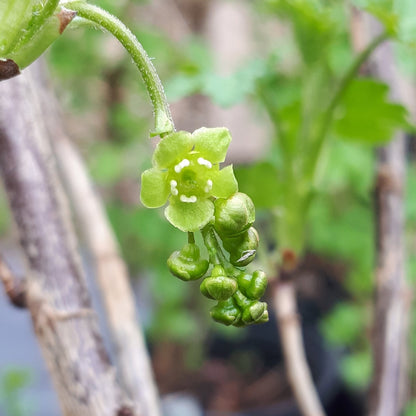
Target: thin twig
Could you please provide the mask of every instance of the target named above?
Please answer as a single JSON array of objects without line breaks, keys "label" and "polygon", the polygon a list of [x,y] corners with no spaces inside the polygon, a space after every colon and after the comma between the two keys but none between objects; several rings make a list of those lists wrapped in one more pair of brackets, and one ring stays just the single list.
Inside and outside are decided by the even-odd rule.
[{"label": "thin twig", "polygon": [[[406,162],[405,151],[405,134],[401,131],[397,131],[391,142],[378,150],[377,173],[375,196],[376,222],[376,240],[377,256],[375,309],[373,334],[374,374],[370,398],[370,416],[396,416],[402,412],[408,387],[407,362],[407,339],[409,306],[405,277],[404,214],[404,195]],[[384,44],[375,53],[370,61],[370,72],[390,86],[391,98],[397,101],[402,101],[399,85],[399,75],[395,62],[391,44]],[[378,22],[370,20],[370,31],[373,36],[380,30]]]},{"label": "thin twig", "polygon": [[304,416],[324,416],[325,413],[314,385],[305,354],[301,328],[297,311],[295,288],[292,279],[285,281],[274,282],[273,293],[273,302],[277,318],[288,377],[298,404],[301,411]]}]

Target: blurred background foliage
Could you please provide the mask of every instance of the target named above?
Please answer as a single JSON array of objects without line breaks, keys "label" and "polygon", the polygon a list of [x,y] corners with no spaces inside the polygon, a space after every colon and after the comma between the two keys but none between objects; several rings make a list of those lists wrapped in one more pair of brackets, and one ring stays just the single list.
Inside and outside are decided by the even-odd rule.
[{"label": "blurred background foliage", "polygon": [[[148,145],[148,134],[152,117],[145,90],[130,60],[113,40],[94,30],[79,30],[68,33],[53,45],[49,54],[52,73],[72,122],[83,126],[74,135],[88,162],[93,177],[105,200],[109,216],[133,276],[145,277],[153,299],[153,314],[148,326],[152,336],[178,340],[203,339],[201,328],[209,327],[200,311],[208,304],[195,295],[197,288],[177,281],[169,275],[164,260],[184,243],[184,237],[164,220],[161,211],[146,210],[137,203],[139,173],[150,166],[151,150]],[[123,19],[137,36],[154,61],[171,102],[196,94],[207,96],[219,107],[231,107],[242,102],[251,106],[253,113],[268,114],[272,125],[281,124],[276,129],[268,128],[270,150],[259,160],[244,166],[235,161],[240,189],[253,197],[263,224],[267,224],[272,210],[279,205],[279,170],[282,161],[276,145],[276,136],[282,128],[289,134],[298,134],[301,117],[308,112],[314,118],[317,97],[323,100],[352,59],[348,1],[304,0],[290,1],[274,0],[250,2],[256,25],[279,21],[290,26],[289,36],[259,44],[258,53],[229,75],[216,72],[214,54],[201,33],[191,33],[179,43],[172,41],[156,26],[146,23],[146,17],[139,16],[136,9],[149,1],[99,1],[95,2]],[[374,185],[374,146],[390,139],[395,129],[408,123],[406,110],[399,105],[388,101],[388,87],[367,77],[353,82],[342,102],[332,134],[337,140],[331,140],[314,201],[308,213],[306,249],[348,266],[344,283],[349,298],[337,304],[321,321],[321,329],[328,343],[348,349],[340,369],[349,383],[358,388],[365,388],[371,376],[371,360],[368,334],[371,317],[374,264],[374,219],[372,194]],[[364,0],[353,2],[373,12],[404,40],[414,39],[415,19],[411,1],[381,2]],[[409,250],[416,230],[416,166],[409,152],[407,207]],[[396,51],[404,70],[410,72],[415,68],[416,59],[404,52],[411,44],[402,42]],[[415,256],[409,255],[408,274],[413,281],[416,271]],[[269,244],[277,244],[266,231]]]},{"label": "blurred background foliage", "polygon": [[[260,235],[264,236],[260,262],[267,257],[267,252],[278,244],[270,229],[271,217],[280,204],[284,179],[281,174],[282,156],[277,143],[279,132],[296,137],[305,129],[315,129],[314,119],[319,116],[319,104],[328,96],[354,55],[350,43],[349,2],[318,0],[275,0],[246,2],[257,32],[255,54],[231,73],[224,75],[216,70],[215,53],[199,30],[190,33],[179,42],[170,39],[157,24],[149,23],[141,12],[152,1],[138,0],[121,1],[95,0],[97,4],[118,16],[131,28],[155,62],[170,101],[175,102],[190,96],[206,97],[218,107],[229,108],[242,103],[248,105],[268,137],[267,148],[260,159],[242,165],[233,160],[241,191],[248,193],[256,204]],[[151,297],[151,313],[146,325],[152,340],[174,340],[189,346],[199,340],[201,349],[205,332],[213,326],[205,319],[209,303],[197,296],[198,285],[183,284],[168,274],[165,262],[172,251],[180,248],[185,241],[185,236],[164,220],[161,210],[147,210],[138,203],[140,173],[150,166],[151,148],[148,137],[152,121],[152,112],[144,87],[130,59],[116,42],[98,31],[80,29],[66,32],[47,53],[53,80],[63,105],[67,127],[87,161],[96,186],[105,200],[107,211],[133,278],[139,280]],[[352,388],[365,389],[371,377],[371,359],[369,332],[372,316],[373,278],[375,262],[373,201],[375,146],[388,140],[396,129],[405,127],[412,132],[407,111],[399,105],[388,101],[388,87],[376,81],[362,78],[352,83],[337,112],[334,126],[306,222],[306,249],[344,267],[345,272],[340,278],[346,296],[320,319],[320,329],[328,343],[345,351],[339,369]],[[413,0],[388,1],[354,0],[355,5],[366,8],[382,20],[390,32],[400,39],[396,52],[404,73],[416,77],[416,60],[412,43],[416,37],[416,15]],[[415,146],[409,141],[409,164],[406,197],[409,284],[413,286],[416,274],[416,177]],[[284,25],[287,35],[273,37],[263,31],[265,26]],[[9,221],[7,210],[3,202],[0,206],[0,231],[6,232]],[[409,405],[408,415],[414,415],[415,403]],[[195,360],[201,359],[198,352],[189,348]],[[416,340],[413,335],[411,349],[416,353]],[[416,334],[414,318],[410,334]],[[18,410],[11,410],[10,415],[21,415]],[[2,385],[8,385],[8,375]]]}]

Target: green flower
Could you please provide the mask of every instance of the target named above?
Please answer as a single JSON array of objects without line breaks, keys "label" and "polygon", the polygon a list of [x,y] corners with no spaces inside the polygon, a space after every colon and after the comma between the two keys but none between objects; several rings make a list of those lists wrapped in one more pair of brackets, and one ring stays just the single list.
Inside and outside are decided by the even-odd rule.
[{"label": "green flower", "polygon": [[220,171],[219,164],[224,161],[231,137],[227,128],[200,128],[192,133],[181,131],[172,133],[160,141],[155,150],[153,157],[153,167],[142,174],[140,199],[145,206],[151,208],[156,208],[164,205],[169,197],[169,204],[165,210],[165,215],[171,224],[183,231],[188,232],[197,231],[206,225],[214,215],[214,205],[211,197],[220,198],[227,198],[236,192],[238,187],[231,164]]}]

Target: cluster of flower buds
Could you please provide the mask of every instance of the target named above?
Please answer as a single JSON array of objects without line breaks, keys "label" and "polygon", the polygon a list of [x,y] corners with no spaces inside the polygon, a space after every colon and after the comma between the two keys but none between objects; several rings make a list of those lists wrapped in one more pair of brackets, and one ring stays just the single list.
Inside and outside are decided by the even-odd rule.
[{"label": "cluster of flower buds", "polygon": [[[200,289],[203,295],[218,302],[211,312],[213,319],[226,325],[242,326],[253,323],[268,321],[267,304],[258,300],[264,293],[267,282],[265,274],[261,270],[250,274],[244,268],[252,262],[256,254],[259,242],[258,234],[253,225],[255,218],[255,208],[251,199],[245,193],[237,192],[238,186],[231,164],[221,169],[220,164],[224,161],[231,138],[229,131],[225,128],[200,128],[192,133],[184,131],[173,132],[161,140],[156,147],[152,161],[153,167],[142,173],[141,192],[141,202],[149,208],[156,208],[168,204],[165,210],[165,215],[169,222],[177,228],[188,233],[188,244],[170,256],[167,263],[172,274],[184,281],[196,280],[204,276],[212,264],[212,269],[208,277],[203,280]],[[209,256],[209,261],[202,257],[193,235],[198,230],[202,231]]]},{"label": "cluster of flower buds", "polygon": [[[265,291],[267,284],[267,279],[265,273],[259,270],[249,273],[245,268],[255,257],[259,241],[257,232],[252,225],[255,218],[255,209],[252,201],[246,194],[238,192],[227,198],[218,198],[215,202],[215,207],[212,225],[212,230],[215,234],[216,241],[220,240],[224,249],[229,253],[228,268],[218,263],[214,263],[210,275],[203,280],[200,286],[201,293],[208,298],[218,302],[211,310],[211,315],[214,320],[226,325],[243,326],[254,323],[260,323],[268,321],[267,303],[259,301]],[[169,258],[167,263],[172,274],[185,281],[196,280],[205,275],[209,267],[209,261],[202,258],[198,246],[193,242],[187,244],[179,251],[175,251]]]}]

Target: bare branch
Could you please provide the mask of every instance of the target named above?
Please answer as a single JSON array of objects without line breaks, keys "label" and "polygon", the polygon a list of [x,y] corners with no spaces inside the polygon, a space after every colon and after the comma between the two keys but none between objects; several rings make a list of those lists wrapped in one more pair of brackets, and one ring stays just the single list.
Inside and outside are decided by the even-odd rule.
[{"label": "bare branch", "polygon": [[119,253],[118,246],[101,201],[95,191],[84,163],[76,150],[63,131],[57,103],[53,94],[49,94],[43,98],[43,113],[50,115],[46,121],[58,163],[58,167],[69,195],[84,238],[88,245],[95,264],[96,279],[104,303],[120,379],[130,398],[143,415],[156,416],[160,414],[157,389],[153,377],[149,358],[137,315],[134,298],[130,285],[128,271],[124,262]]},{"label": "bare branch", "polygon": [[292,279],[274,282],[273,295],[273,302],[276,313],[288,376],[297,402],[304,416],[324,416],[325,414],[316,391],[305,355],[302,333],[297,312],[296,300],[294,284]]},{"label": "bare branch", "polygon": [[27,304],[31,314],[36,334],[60,401],[63,416],[114,416],[126,403],[123,393],[117,384],[114,371],[104,347],[95,316],[84,311],[92,309],[74,239],[74,235],[67,215],[65,201],[53,162],[53,155],[46,139],[47,133],[44,125],[40,102],[41,86],[34,75],[35,65],[25,71],[23,75],[0,84],[0,168],[10,205],[19,230],[21,244],[28,264],[26,294]]},{"label": "bare branch", "polygon": [[[373,334],[374,372],[370,401],[370,415],[375,416],[396,416],[403,410],[408,386],[407,365],[407,339],[409,304],[405,279],[404,212],[404,196],[406,160],[405,153],[405,132],[397,132],[391,142],[378,150],[377,174],[375,191],[377,264],[376,275],[376,291]],[[392,99],[401,102],[399,75],[395,62],[391,43],[385,43],[376,51],[370,61],[370,72],[389,85]],[[375,36],[380,30],[378,23],[371,19],[370,24],[371,35]]]}]

